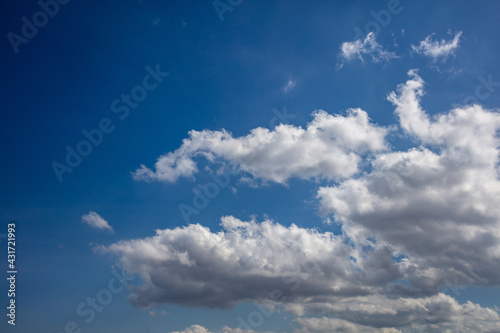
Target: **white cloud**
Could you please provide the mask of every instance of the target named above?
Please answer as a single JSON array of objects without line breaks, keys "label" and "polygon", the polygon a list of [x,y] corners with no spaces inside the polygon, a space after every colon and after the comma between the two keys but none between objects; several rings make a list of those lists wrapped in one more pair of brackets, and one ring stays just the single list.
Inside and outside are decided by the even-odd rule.
[{"label": "white cloud", "polygon": [[420,107],[420,99],[423,94],[423,82],[414,70],[409,72],[411,77],[405,84],[398,86],[398,91],[389,95],[389,100],[395,105],[401,128],[422,145],[404,152],[381,153],[373,160],[371,172],[355,179],[349,179],[336,186],[319,188],[318,195],[324,212],[334,214],[348,236],[362,244],[370,237],[376,238],[379,245],[384,243],[413,261],[405,273],[412,285],[427,293],[435,292],[444,283],[458,278],[460,284],[487,285],[500,285],[500,182],[498,178],[500,114],[477,106],[454,109],[447,113],[430,118]]},{"label": "white cloud", "polygon": [[289,79],[283,87],[282,89],[284,93],[287,93],[293,89],[296,85],[296,81]]},{"label": "white cloud", "polygon": [[[418,333],[422,332],[435,333],[450,332],[471,333],[500,333],[500,316],[494,311],[469,302],[461,305],[454,299],[444,294],[440,294],[432,297],[417,299],[371,299],[368,304],[366,299],[358,299],[342,305],[342,315],[350,320],[325,316],[301,317],[292,320],[301,327],[294,329],[293,333],[329,333],[333,332],[354,333]],[[170,333],[212,333],[200,325],[193,325],[184,331]],[[226,326],[222,329],[222,333],[256,333],[252,330],[232,329]],[[395,325],[395,327],[384,326],[387,324]],[[368,322],[374,322],[372,327]],[[390,317],[389,323],[385,320]]]},{"label": "white cloud", "polygon": [[336,318],[324,317],[316,318],[318,317],[312,317],[308,318],[299,318],[294,320],[302,326],[300,329],[296,329],[293,333],[326,333],[332,332],[355,333],[401,333],[401,330],[390,328],[376,328],[357,324],[349,321]]},{"label": "white cloud", "polygon": [[[115,253],[128,274],[138,273],[145,284],[137,288],[129,298],[134,305],[144,307],[165,303],[216,308],[230,308],[240,301],[259,302],[272,311],[277,305],[293,315],[318,314],[328,317],[312,319],[300,318],[296,320],[303,326],[298,332],[331,332],[333,328],[343,328],[348,332],[394,332],[403,327],[417,327],[416,331],[424,331],[431,327],[453,328],[459,331],[465,327],[470,328],[469,332],[484,332],[500,328],[500,319],[495,311],[471,303],[461,304],[449,296],[440,293],[427,297],[415,297],[396,282],[406,276],[411,278],[411,271],[416,269],[410,259],[397,264],[393,259],[394,253],[385,245],[369,251],[347,244],[343,235],[336,236],[328,232],[322,233],[292,225],[288,228],[270,221],[259,223],[254,221],[244,222],[228,215],[222,219],[223,231],[213,232],[199,225],[157,231],[154,237],[119,242],[103,249],[108,252]],[[205,332],[202,326],[189,327],[185,332]],[[247,332],[225,328],[224,332]]]},{"label": "white cloud", "polygon": [[101,229],[105,229],[110,231],[113,232],[113,228],[108,224],[108,222],[95,212],[91,211],[89,213],[82,216],[82,222],[87,224],[91,226],[92,228]]},{"label": "white cloud", "polygon": [[399,58],[396,54],[388,51],[383,48],[376,40],[374,33],[370,32],[363,41],[363,39],[356,40],[352,42],[345,42],[341,44],[339,55],[339,63],[337,64],[337,68],[342,68],[345,62],[348,62],[356,58],[364,62],[363,56],[369,56],[372,62],[378,62],[385,61],[387,62],[395,58]]},{"label": "white cloud", "polygon": [[419,54],[422,54],[435,60],[439,58],[446,58],[449,56],[454,54],[459,45],[460,38],[462,34],[461,31],[456,34],[452,40],[447,41],[443,39],[439,41],[437,40],[433,40],[432,37],[434,34],[429,35],[417,46],[413,45],[411,46],[413,51]]},{"label": "white cloud", "polygon": [[[192,177],[197,169],[193,158],[202,154],[210,161],[223,160],[259,179],[282,182],[291,177],[320,178],[336,182],[319,188],[317,195],[324,213],[332,215],[343,230],[339,235],[294,226],[286,227],[267,220],[259,223],[254,220],[245,222],[231,216],[222,218],[221,231],[215,232],[197,224],[181,228],[158,230],[153,237],[118,242],[102,249],[116,255],[127,273],[140,275],[144,285],[134,291],[129,300],[136,306],[147,307],[163,303],[214,308],[230,308],[243,301],[260,302],[272,309],[277,307],[299,317],[296,333],[344,331],[349,332],[467,332],[500,332],[500,319],[496,311],[469,302],[462,304],[440,292],[441,288],[455,282],[461,285],[500,286],[500,183],[498,175],[500,138],[500,113],[475,105],[430,116],[419,105],[424,93],[424,81],[412,69],[409,80],[388,96],[395,109],[401,131],[413,140],[416,146],[405,151],[388,151],[385,139],[386,129],[370,124],[367,113],[357,108],[345,116],[333,116],[319,110],[305,129],[283,124],[271,131],[259,127],[245,137],[235,138],[226,131],[192,131],[179,149],[160,158],[154,171],[144,167],[135,174],[140,179],[174,181],[180,176]],[[360,174],[358,167],[365,157],[368,170]],[[346,156],[354,156],[341,169],[338,162]],[[191,167],[186,172],[176,161],[187,161]]]},{"label": "white cloud", "polygon": [[193,325],[183,330],[185,331],[178,332],[180,331],[173,331],[170,333],[210,333],[207,329],[199,325]]},{"label": "white cloud", "polygon": [[294,333],[312,333],[341,332],[358,333],[429,332],[500,332],[500,317],[498,313],[489,308],[485,308],[471,302],[460,304],[450,296],[441,293],[431,297],[419,298],[386,298],[378,296],[362,297],[347,300],[331,304],[331,311],[335,313],[337,318],[329,317],[304,317],[295,319],[302,327]]},{"label": "white cloud", "polygon": [[[176,229],[157,230],[155,236],[149,238],[119,242],[103,249],[119,256],[123,268],[130,274],[138,273],[146,285],[136,289],[129,299],[137,306],[146,307],[168,302],[183,305],[225,308],[231,308],[239,301],[269,299],[278,299],[282,302],[289,302],[306,297],[319,297],[325,294],[364,294],[367,287],[353,285],[349,276],[355,274],[351,268],[352,262],[349,258],[352,251],[340,236],[335,236],[331,233],[321,233],[292,225],[288,228],[268,220],[258,223],[254,221],[244,222],[228,215],[221,220],[222,231],[216,233],[198,224]],[[278,290],[279,294],[272,296]]]},{"label": "white cloud", "polygon": [[[177,331],[171,332],[169,333],[213,333],[209,331],[209,330],[202,326],[198,325],[192,325],[181,332]],[[257,332],[253,330],[248,330],[237,328],[230,328],[226,326],[223,328],[221,333],[273,333],[271,332]]]},{"label": "white cloud", "polygon": [[351,109],[346,116],[331,115],[321,110],[313,113],[313,119],[305,129],[291,125],[281,124],[270,130],[260,127],[252,130],[247,136],[236,138],[226,131],[189,131],[189,139],[184,139],[182,145],[176,150],[160,157],[155,165],[154,171],[142,165],[134,174],[134,179],[149,181],[156,180],[170,182],[174,182],[180,177],[193,177],[198,170],[193,158],[197,156],[207,157],[209,161],[221,159],[258,179],[283,183],[291,177],[299,177],[305,179],[317,178],[338,179],[356,174],[359,170],[360,154],[380,151],[386,149],[385,137],[387,130],[371,123],[366,112],[360,109]]}]

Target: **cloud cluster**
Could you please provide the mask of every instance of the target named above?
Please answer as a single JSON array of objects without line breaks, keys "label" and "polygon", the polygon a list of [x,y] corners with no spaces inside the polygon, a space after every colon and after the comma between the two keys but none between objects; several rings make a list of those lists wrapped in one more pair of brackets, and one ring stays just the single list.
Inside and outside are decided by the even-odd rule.
[{"label": "cloud cluster", "polygon": [[[368,56],[372,62],[376,63],[384,61],[388,62],[393,59],[400,58],[396,53],[385,50],[376,40],[375,34],[371,32],[364,39],[360,38],[351,42],[345,42],[341,44],[338,56],[339,59],[336,67],[339,69],[346,63],[358,58],[363,63]],[[417,45],[411,45],[411,51],[417,54],[421,54],[435,61],[439,59],[445,59],[454,54],[459,46],[460,39],[462,35],[461,31],[454,36],[452,40],[433,40],[433,34],[429,35]]]},{"label": "cloud cluster", "polygon": [[81,220],[82,218],[82,223],[86,223],[87,224],[93,228],[100,229],[108,230],[112,232],[113,232],[113,228],[109,225],[107,221],[104,219],[98,214],[96,212],[90,211],[88,214],[82,215]]},{"label": "cloud cluster", "polygon": [[339,62],[337,65],[337,69],[342,68],[345,62],[351,61],[354,59],[358,59],[364,62],[363,56],[369,56],[372,62],[378,63],[376,62],[387,61],[399,57],[394,53],[386,50],[376,41],[375,34],[371,32],[364,38],[366,39],[361,39],[350,42],[343,42],[340,48],[339,58]]},{"label": "cloud cluster", "polygon": [[[222,219],[223,230],[216,233],[199,225],[191,225],[181,228],[158,230],[154,237],[120,242],[103,249],[118,255],[128,274],[138,273],[145,284],[135,290],[129,299],[134,305],[144,307],[167,303],[191,306],[230,308],[240,301],[260,302],[272,309],[276,306],[282,306],[284,310],[297,316],[316,314],[326,316],[317,318],[299,317],[296,321],[303,327],[296,332],[330,332],[334,329],[343,329],[347,332],[395,332],[402,327],[413,327],[417,333],[422,327],[439,327],[467,332],[471,331],[486,332],[500,329],[500,318],[495,311],[469,302],[462,305],[449,296],[440,293],[426,297],[415,297],[405,294],[395,281],[400,279],[408,262],[397,263],[393,261],[394,253],[384,246],[367,252],[357,249],[346,243],[344,238],[328,232],[322,233],[292,225],[288,228],[270,221],[259,223],[254,221],[244,222],[228,215]],[[184,332],[205,332],[203,327],[194,325]],[[227,328],[224,332],[241,332]]]},{"label": "cloud cluster", "polygon": [[414,52],[418,53],[433,59],[434,60],[441,58],[445,59],[449,56],[454,54],[459,45],[460,38],[462,34],[461,31],[456,34],[452,40],[447,41],[443,39],[439,41],[432,38],[433,34],[428,35],[424,40],[419,43],[419,45],[412,45],[411,47]]},{"label": "cloud cluster", "polygon": [[[408,80],[387,96],[394,106],[400,131],[416,143],[414,147],[405,151],[390,151],[385,140],[387,129],[371,124],[365,111],[357,109],[344,116],[335,116],[319,110],[305,129],[282,124],[271,131],[259,127],[246,136],[235,139],[226,131],[192,131],[179,149],[161,157],[153,170],[143,167],[136,172],[136,179],[174,181],[181,176],[192,177],[197,169],[194,158],[200,154],[213,162],[221,160],[259,179],[282,183],[291,177],[320,178],[328,182],[317,190],[321,211],[342,227],[340,234],[301,228],[293,224],[288,227],[269,221],[242,221],[232,216],[222,217],[220,231],[215,232],[195,223],[181,228],[158,230],[153,237],[118,242],[102,249],[117,256],[127,273],[140,275],[145,285],[135,289],[129,300],[136,306],[147,307],[164,303],[215,308],[230,308],[243,301],[263,302],[272,309],[279,307],[297,317],[297,333],[342,331],[347,332],[439,332],[448,331],[471,332],[500,332],[500,319],[497,312],[470,302],[462,304],[439,291],[443,286],[456,281],[461,285],[500,286],[500,183],[499,179],[500,113],[474,105],[430,116],[420,107],[425,83],[413,69]],[[206,332],[202,326],[192,326],[188,332]],[[358,166],[364,162],[369,166],[361,172]]]},{"label": "cloud cluster", "polygon": [[431,297],[415,298],[388,298],[377,295],[347,299],[328,304],[330,313],[336,317],[301,317],[294,320],[303,327],[296,333],[329,332],[400,332],[403,328],[405,332],[500,332],[500,316],[494,310],[482,307],[471,302],[460,304],[450,296],[440,293]]},{"label": "cloud cluster", "polygon": [[321,110],[313,113],[313,119],[305,129],[297,126],[281,124],[272,130],[260,127],[252,130],[247,136],[236,138],[226,131],[190,131],[188,139],[184,139],[182,145],[176,150],[160,157],[152,170],[143,165],[134,174],[135,180],[175,182],[179,177],[192,177],[198,170],[194,157],[203,156],[210,160],[223,159],[235,167],[259,179],[283,183],[290,177],[299,177],[304,179],[323,178],[330,180],[349,177],[358,172],[358,165],[361,160],[360,154],[381,151],[386,149],[385,137],[387,130],[372,124],[366,112],[360,109],[351,109],[346,116],[331,115]]},{"label": "cloud cluster", "polygon": [[[342,301],[338,303],[333,303],[330,310],[335,312],[335,317],[327,316],[310,316],[298,317],[293,321],[300,326],[294,329],[293,333],[327,333],[334,332],[357,333],[413,333],[428,332],[433,333],[450,332],[473,333],[481,332],[486,333],[495,333],[500,332],[500,315],[491,309],[482,307],[471,302],[460,304],[450,296],[441,294],[430,297],[413,299],[409,298],[390,299],[377,296],[367,297],[360,297]],[[170,332],[173,333],[212,333],[203,327],[198,325],[194,325],[181,332]],[[226,326],[221,333],[253,333],[253,330],[245,330],[238,328],[230,328]]]},{"label": "cloud cluster", "polygon": [[415,71],[410,71],[411,78],[395,92],[389,95],[389,100],[395,105],[401,128],[421,145],[404,152],[381,153],[372,161],[372,171],[355,179],[349,179],[335,186],[327,186],[319,189],[318,196],[324,213],[333,213],[347,235],[360,244],[367,244],[367,239],[375,238],[379,244],[386,244],[396,251],[412,259],[414,273],[409,278],[411,283],[427,292],[435,292],[446,281],[458,278],[461,284],[487,285],[500,285],[500,183],[498,179],[498,171],[500,116],[498,112],[485,110],[478,105],[454,110],[430,119],[420,107],[420,99],[423,93],[423,82]]}]

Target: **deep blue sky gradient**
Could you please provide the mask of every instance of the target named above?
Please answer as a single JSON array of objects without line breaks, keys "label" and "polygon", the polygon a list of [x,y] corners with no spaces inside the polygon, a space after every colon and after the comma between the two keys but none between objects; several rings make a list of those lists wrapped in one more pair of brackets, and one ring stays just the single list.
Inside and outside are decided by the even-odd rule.
[{"label": "deep blue sky gradient", "polygon": [[[1,90],[0,153],[0,233],[5,233],[8,221],[17,220],[18,256],[18,325],[15,330],[0,321],[1,332],[61,332],[68,320],[83,321],[74,313],[75,306],[107,285],[114,258],[92,251],[93,244],[108,245],[119,240],[151,236],[155,229],[185,225],[177,205],[192,201],[192,188],[210,181],[207,173],[200,172],[195,181],[183,178],[174,184],[151,184],[133,181],[131,173],[142,164],[152,165],[160,154],[175,150],[190,130],[218,130],[224,128],[239,136],[258,126],[269,127],[276,107],[296,116],[291,123],[305,127],[313,110],[323,109],[330,113],[341,113],[354,106],[367,111],[374,122],[383,125],[394,124],[393,106],[384,97],[406,80],[408,69],[418,68],[428,91],[421,104],[430,113],[440,113],[475,93],[478,77],[492,75],[494,81],[500,81],[498,16],[500,3],[492,1],[400,1],[403,8],[376,37],[383,46],[401,56],[387,64],[352,62],[336,71],[337,56],[341,42],[354,40],[356,26],[364,30],[366,23],[374,20],[369,11],[386,10],[388,1],[244,1],[220,21],[210,1],[69,1],[16,55],[6,36],[9,32],[20,33],[23,16],[30,17],[40,9],[36,1],[5,0],[1,4]],[[259,219],[268,216],[285,225],[293,223],[322,230],[336,229],[322,223],[314,197],[318,184],[292,179],[287,186],[272,184],[256,189],[238,182],[238,175],[232,175],[231,184],[237,193],[226,187],[194,220],[217,231],[220,216],[232,215],[245,220],[256,214]],[[135,309],[125,300],[128,292],[124,290],[90,325],[82,324],[85,332],[105,333],[165,332],[184,328],[195,322],[214,330],[224,325],[237,327],[236,317],[254,310],[253,306],[243,304],[230,311],[198,309],[164,306],[167,316],[151,317],[146,309]],[[67,144],[74,148],[84,137],[80,131],[96,128],[103,117],[111,119],[115,128],[72,173],[59,182],[51,166],[52,161],[64,162]],[[157,66],[170,74],[124,121],[111,111],[110,103],[142,82],[147,66]],[[416,44],[433,32],[438,39],[450,37],[449,33],[463,32],[463,38],[454,58],[433,64],[429,59],[408,53],[411,44]],[[485,306],[499,305],[500,290],[475,288],[461,292],[460,301],[471,300]],[[81,223],[81,216],[91,210],[97,212],[113,226],[115,234],[94,230]],[[289,319],[275,313],[261,329],[287,329]],[[481,103],[488,107],[500,106],[499,88]],[[0,302],[4,310],[6,283],[3,278],[0,283]],[[296,81],[296,87],[286,94],[281,89],[289,79]],[[396,147],[405,147],[405,141],[395,137],[390,142]]]}]

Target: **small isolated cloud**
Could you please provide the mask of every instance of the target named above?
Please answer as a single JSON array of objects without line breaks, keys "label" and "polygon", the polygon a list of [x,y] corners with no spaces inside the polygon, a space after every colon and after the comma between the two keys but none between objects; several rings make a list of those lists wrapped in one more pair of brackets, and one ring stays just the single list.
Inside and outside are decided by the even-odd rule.
[{"label": "small isolated cloud", "polygon": [[287,93],[293,89],[296,85],[296,81],[289,79],[285,84],[282,89],[284,93]]},{"label": "small isolated cloud", "polygon": [[164,310],[160,311],[152,310],[148,312],[151,317],[164,316],[166,316],[170,313],[168,313]]},{"label": "small isolated cloud", "polygon": [[447,41],[443,39],[439,41],[437,40],[433,40],[432,35],[433,37],[434,33],[429,35],[417,46],[413,45],[411,46],[413,51],[418,54],[422,54],[433,59],[434,61],[440,58],[445,59],[449,56],[454,54],[459,45],[460,38],[463,32],[459,31],[452,40]]},{"label": "small isolated cloud", "polygon": [[82,223],[85,223],[89,225],[93,228],[100,229],[106,229],[112,232],[113,232],[113,228],[108,224],[108,222],[95,212],[91,211],[87,214],[82,216]]},{"label": "small isolated cloud", "polygon": [[385,50],[376,40],[373,31],[367,35],[365,39],[359,39],[352,42],[343,42],[340,48],[339,58],[339,62],[337,65],[337,70],[343,67],[344,63],[349,62],[356,58],[364,62],[365,60],[363,56],[367,56],[370,57],[372,62],[377,63],[383,61],[387,62],[390,60],[398,57],[395,53]]}]

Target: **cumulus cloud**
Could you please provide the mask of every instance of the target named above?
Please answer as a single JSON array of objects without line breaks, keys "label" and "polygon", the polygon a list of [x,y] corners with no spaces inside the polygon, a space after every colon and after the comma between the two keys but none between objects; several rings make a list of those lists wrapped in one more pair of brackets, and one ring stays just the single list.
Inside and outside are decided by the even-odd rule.
[{"label": "cumulus cloud", "polygon": [[[121,264],[129,274],[138,273],[145,284],[137,288],[129,298],[133,305],[145,307],[166,303],[217,308],[231,308],[239,301],[251,301],[260,303],[272,311],[277,305],[293,315],[318,314],[328,317],[312,319],[300,318],[296,320],[303,326],[299,332],[331,332],[333,328],[350,332],[394,332],[393,328],[433,326],[450,328],[471,327],[499,328],[500,321],[496,312],[472,303],[460,304],[449,296],[440,293],[427,297],[416,297],[399,292],[396,281],[401,279],[409,262],[396,263],[393,259],[394,253],[384,246],[370,251],[356,249],[341,236],[293,226],[287,227],[268,221],[260,222],[253,221],[245,222],[230,216],[222,218],[222,232],[211,232],[208,228],[197,225],[191,225],[181,228],[158,230],[153,237],[120,242],[102,249],[119,256]],[[194,325],[184,332],[205,332],[203,327]],[[227,329],[223,332],[248,332]]]},{"label": "cumulus cloud", "polygon": [[487,286],[500,284],[500,183],[498,179],[498,171],[500,116],[499,112],[486,110],[477,105],[451,111],[431,118],[421,109],[420,99],[423,94],[423,81],[414,71],[410,71],[410,79],[387,98],[395,105],[401,128],[421,145],[404,152],[392,152],[379,154],[372,162],[372,171],[360,177],[343,181],[339,185],[322,187],[317,193],[324,213],[334,213],[336,220],[340,222],[347,235],[361,244],[365,244],[373,236],[379,244],[386,244],[396,251],[407,256],[412,262],[407,271],[413,273],[407,277],[413,285],[429,293],[436,292],[441,284],[458,278],[461,283]]},{"label": "cumulus cloud", "polygon": [[[482,307],[471,302],[460,304],[450,296],[441,293],[432,297],[420,298],[407,298],[391,299],[378,296],[362,297],[344,300],[338,303],[331,303],[331,311],[335,311],[335,317],[327,316],[315,316],[299,317],[293,320],[301,327],[295,328],[294,333],[329,333],[334,332],[357,333],[413,333],[428,332],[433,333],[450,332],[473,333],[500,333],[500,315],[492,309]],[[173,333],[212,333],[200,325],[194,325],[181,332],[170,332]],[[221,333],[254,333],[254,330],[244,330],[240,328],[230,328],[226,326]]]},{"label": "cumulus cloud", "polygon": [[352,61],[354,59],[358,59],[364,62],[363,56],[368,56],[371,60],[373,62],[377,63],[383,61],[389,62],[391,59],[398,58],[398,57],[395,53],[385,50],[376,40],[374,33],[370,32],[364,39],[359,39],[352,42],[345,42],[341,44],[339,55],[339,61],[337,65],[338,69],[343,67],[344,63]]},{"label": "cumulus cloud", "polygon": [[204,156],[210,161],[223,160],[258,179],[283,183],[291,177],[299,177],[305,179],[317,178],[338,179],[352,176],[359,171],[358,166],[361,160],[360,154],[370,153],[386,149],[385,137],[387,130],[371,123],[367,113],[360,109],[351,109],[346,116],[331,115],[321,110],[313,113],[313,120],[304,128],[291,125],[282,124],[271,130],[259,127],[254,129],[246,136],[236,138],[226,131],[189,131],[189,139],[184,139],[182,145],[176,150],[160,157],[152,170],[143,165],[134,173],[134,179],[149,181],[156,180],[174,183],[179,177],[193,177],[198,170],[197,165],[193,158],[197,156]]},{"label": "cumulus cloud", "polygon": [[349,298],[323,305],[326,313],[335,314],[335,317],[299,317],[295,321],[302,325],[302,329],[296,331],[301,333],[316,332],[331,332],[337,329],[343,332],[402,332],[447,332],[448,329],[452,332],[497,332],[500,328],[500,316],[494,310],[469,302],[460,305],[453,297],[440,293],[429,297],[415,298],[389,298],[379,295],[366,296],[353,298]]},{"label": "cumulus cloud", "polygon": [[[321,178],[331,183],[318,188],[317,196],[322,211],[340,225],[342,233],[336,234],[298,227],[293,224],[287,227],[271,221],[243,221],[231,216],[221,218],[221,231],[213,231],[198,224],[158,231],[151,237],[118,242],[102,249],[117,256],[126,273],[140,275],[143,282],[130,296],[130,302],[136,306],[147,307],[165,303],[227,309],[246,301],[260,303],[271,309],[281,309],[298,317],[296,333],[323,332],[500,332],[500,317],[494,310],[469,302],[461,304],[441,291],[451,281],[460,285],[500,286],[500,205],[499,155],[500,112],[476,105],[455,109],[431,116],[423,110],[424,82],[415,70],[410,70],[408,80],[387,96],[394,107],[400,130],[415,143],[412,149],[390,152],[385,141],[386,129],[371,124],[365,111],[357,109],[344,116],[334,116],[319,110],[305,129],[283,124],[272,130],[257,128],[245,137],[235,138],[226,131],[193,131],[177,150],[161,157],[153,170],[143,167],[135,174],[139,179],[173,181],[181,176],[192,177],[197,170],[194,158],[199,155],[207,157],[209,161],[223,160],[259,179],[282,182],[291,177]],[[341,167],[339,162],[347,156],[354,158]],[[358,169],[361,162],[369,164],[363,173]],[[180,167],[184,162],[191,166],[188,170]],[[205,329],[195,325],[187,329]]]},{"label": "cumulus cloud", "polygon": [[332,304],[332,310],[335,310],[336,318],[330,317],[302,317],[294,320],[302,326],[294,332],[297,333],[342,332],[357,333],[430,332],[500,332],[500,317],[498,313],[489,308],[485,308],[471,302],[460,304],[450,296],[441,293],[432,297],[420,298],[408,298],[390,299],[377,296],[350,299],[339,304]]},{"label": "cumulus cloud", "polygon": [[340,294],[366,294],[367,287],[350,282],[357,279],[351,266],[355,264],[349,258],[353,249],[345,245],[344,239],[329,232],[323,233],[293,225],[286,227],[268,220],[258,223],[254,220],[245,222],[230,216],[221,218],[222,232],[212,232],[207,228],[197,224],[181,228],[157,230],[155,236],[149,238],[119,242],[103,249],[119,256],[123,268],[130,274],[138,273],[146,284],[136,289],[129,299],[136,306],[146,307],[164,303],[172,303],[190,306],[199,306],[223,308],[230,308],[240,301],[252,301],[267,300],[285,302],[291,302],[308,297]]},{"label": "cumulus cloud", "polygon": [[108,230],[112,232],[113,232],[113,228],[108,224],[108,222],[95,212],[91,211],[89,213],[84,215],[81,217],[82,221],[82,223],[85,223],[89,225],[93,228],[100,229]]},{"label": "cumulus cloud", "polygon": [[454,54],[459,45],[460,38],[462,34],[461,30],[455,35],[453,39],[448,41],[444,39],[440,40],[433,40],[432,36],[435,34],[428,35],[418,46],[412,45],[411,47],[413,51],[419,54],[422,54],[434,60],[441,58],[445,59],[449,56]]}]

